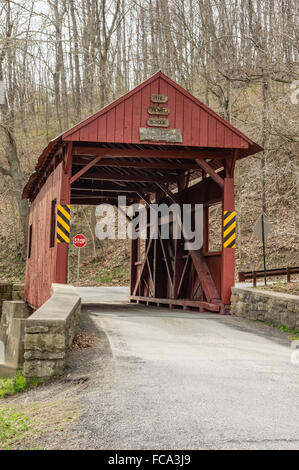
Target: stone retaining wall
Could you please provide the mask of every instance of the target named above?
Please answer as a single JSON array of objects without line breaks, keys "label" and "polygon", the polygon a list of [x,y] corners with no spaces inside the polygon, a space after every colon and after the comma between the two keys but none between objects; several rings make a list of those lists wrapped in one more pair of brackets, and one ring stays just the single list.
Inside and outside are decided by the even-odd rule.
[{"label": "stone retaining wall", "polygon": [[25,322],[31,313],[31,310],[24,301],[16,300],[14,301],[3,301],[2,310],[2,315],[0,321],[0,342],[2,347],[3,355],[0,359],[0,363],[5,362],[5,364],[11,368],[16,369],[23,367],[24,357],[24,336]]},{"label": "stone retaining wall", "polygon": [[12,286],[12,300],[18,301],[19,300],[24,300],[24,284],[18,283],[14,283]]},{"label": "stone retaining wall", "polygon": [[5,282],[1,281],[3,282],[0,282],[0,317],[1,319],[2,311],[2,306],[4,301],[17,300],[23,300],[24,294],[24,284],[18,283],[12,284],[14,283]]},{"label": "stone retaining wall", "polygon": [[0,319],[2,315],[2,310],[3,302],[7,300],[12,300],[12,284],[4,282],[0,282]]},{"label": "stone retaining wall", "polygon": [[24,359],[24,373],[26,377],[48,377],[56,375],[60,375],[64,372],[67,350],[71,345],[79,325],[81,306],[81,299],[72,286],[57,284],[52,284],[51,298],[26,320],[25,329],[25,337],[24,346],[25,350]]},{"label": "stone retaining wall", "polygon": [[234,315],[247,318],[254,320],[268,321],[277,326],[282,325],[286,326],[291,329],[299,329],[299,296],[262,290],[254,288],[241,288],[232,288],[231,305],[231,314]]}]

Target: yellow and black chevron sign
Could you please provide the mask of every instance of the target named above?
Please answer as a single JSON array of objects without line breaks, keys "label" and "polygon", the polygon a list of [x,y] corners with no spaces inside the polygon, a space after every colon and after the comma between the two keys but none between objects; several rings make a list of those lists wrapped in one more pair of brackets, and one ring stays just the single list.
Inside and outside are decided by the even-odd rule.
[{"label": "yellow and black chevron sign", "polygon": [[236,212],[234,211],[224,211],[223,224],[223,247],[226,248],[235,248],[236,246]]},{"label": "yellow and black chevron sign", "polygon": [[70,205],[60,205],[60,203],[57,207],[57,242],[60,243],[69,243],[70,241]]}]

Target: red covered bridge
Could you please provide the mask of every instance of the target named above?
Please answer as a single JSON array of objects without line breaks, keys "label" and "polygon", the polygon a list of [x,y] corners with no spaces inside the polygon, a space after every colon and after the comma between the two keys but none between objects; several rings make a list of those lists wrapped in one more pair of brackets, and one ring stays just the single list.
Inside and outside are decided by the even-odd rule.
[{"label": "red covered bridge", "polygon": [[[40,156],[35,170],[24,188],[23,197],[30,199],[29,230],[25,287],[25,300],[35,308],[40,306],[49,298],[51,283],[67,283],[68,242],[58,236],[56,208],[62,206],[67,223],[69,208],[72,204],[97,205],[104,202],[116,204],[119,195],[126,196],[129,203],[144,201],[145,205],[152,202],[179,203],[198,203],[204,205],[203,247],[199,250],[185,250],[183,240],[147,239],[143,258],[139,239],[132,241],[131,254],[131,301],[199,309],[224,313],[229,309],[231,288],[234,284],[235,238],[233,229],[235,216],[234,193],[234,169],[237,160],[261,151],[259,146],[159,71],[152,77],[111,104],[51,141]],[[217,203],[222,203],[222,249],[218,252],[211,252],[209,248],[209,207]]]}]

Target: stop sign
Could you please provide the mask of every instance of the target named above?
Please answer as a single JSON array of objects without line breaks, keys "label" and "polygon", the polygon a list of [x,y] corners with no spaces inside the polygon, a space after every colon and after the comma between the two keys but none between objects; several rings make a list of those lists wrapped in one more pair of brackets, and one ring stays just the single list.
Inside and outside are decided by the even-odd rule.
[{"label": "stop sign", "polygon": [[77,234],[73,239],[73,243],[77,248],[81,248],[85,246],[87,242],[87,241],[86,237],[82,234]]}]

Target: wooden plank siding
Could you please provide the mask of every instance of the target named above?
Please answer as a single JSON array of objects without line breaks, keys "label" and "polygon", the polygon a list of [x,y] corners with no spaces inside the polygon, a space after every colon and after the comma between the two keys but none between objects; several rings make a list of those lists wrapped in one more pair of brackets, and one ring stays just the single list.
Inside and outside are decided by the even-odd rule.
[{"label": "wooden plank siding", "polygon": [[31,257],[27,257],[24,295],[25,301],[32,306],[37,307],[43,304],[49,298],[51,285],[55,281],[56,269],[56,256],[57,246],[56,239],[53,247],[50,247],[51,221],[51,214],[52,202],[55,198],[59,204],[60,197],[62,170],[62,162],[56,168],[49,176],[47,180],[32,203],[30,207],[28,226],[32,226]]},{"label": "wooden plank siding", "polygon": [[[168,98],[167,106],[169,110],[169,129],[180,129],[184,141],[175,145],[181,146],[224,148],[236,148],[245,149],[249,147],[250,140],[244,136],[186,91],[159,72],[154,77],[97,113],[63,134],[63,140],[70,141],[119,143],[132,144],[140,144],[139,133],[140,127],[147,127],[147,120],[150,116],[147,109],[151,104],[151,94],[165,94]],[[156,142],[142,141],[142,144],[160,145],[167,145],[167,142]]]}]

